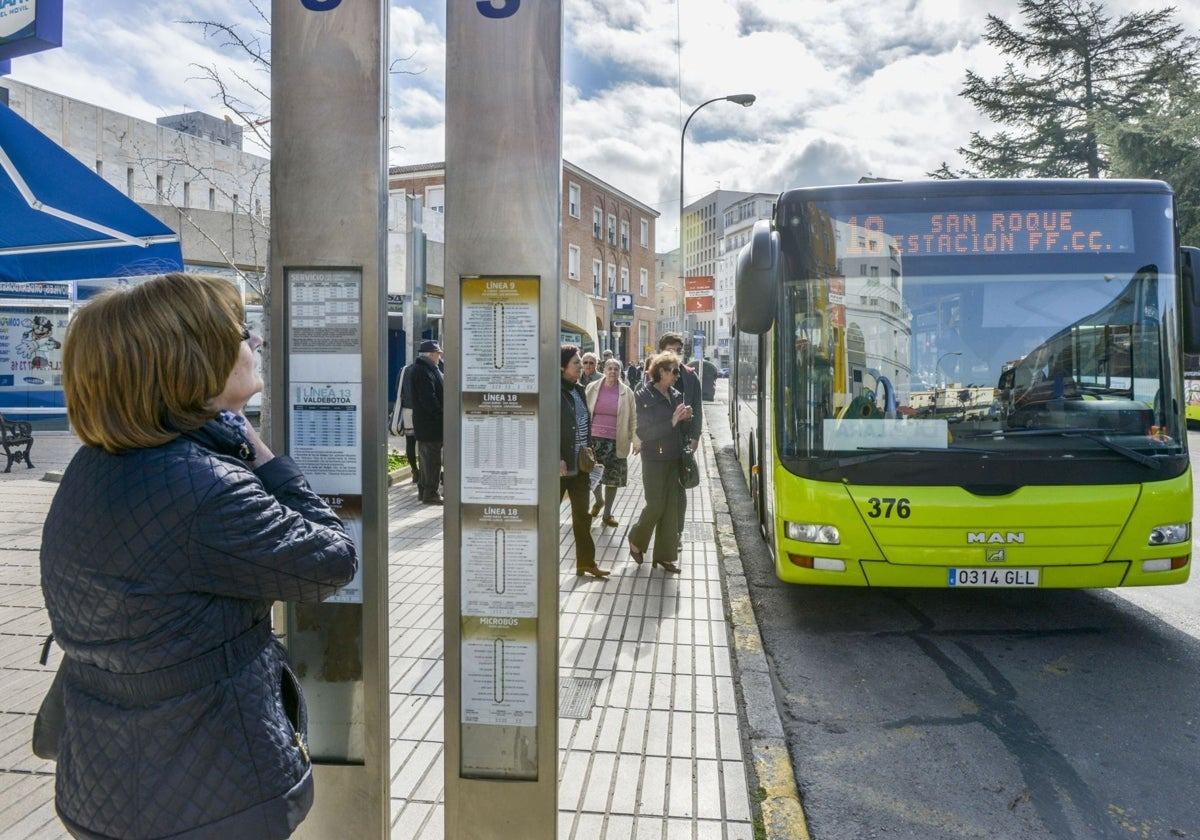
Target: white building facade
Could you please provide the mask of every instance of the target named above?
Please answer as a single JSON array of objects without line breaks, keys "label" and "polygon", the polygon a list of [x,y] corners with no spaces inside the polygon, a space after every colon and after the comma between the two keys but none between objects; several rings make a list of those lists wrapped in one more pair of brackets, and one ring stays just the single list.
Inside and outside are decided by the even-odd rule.
[{"label": "white building facade", "polygon": [[[716,190],[689,204],[684,208],[680,252],[682,277],[716,277],[722,253],[724,212],[733,204],[758,194],[727,190]],[[703,334],[705,355],[715,352],[718,326],[718,307],[714,301],[714,311],[693,314],[685,317],[688,332]]]},{"label": "white building facade", "polygon": [[[195,127],[197,135],[183,132],[3,77],[0,81],[0,101],[114,187],[180,234],[186,271],[218,274],[239,286],[247,305],[247,319],[261,330],[263,280],[269,252],[269,159],[242,151],[237,129],[221,130],[224,121],[201,114],[187,114],[181,124]],[[27,419],[48,430],[67,428],[61,383],[61,338],[75,310],[101,290],[128,280],[108,278],[54,283],[6,283],[0,293],[0,402],[7,416]],[[39,325],[52,324],[53,334],[42,343],[52,349],[37,376],[13,374],[20,369],[20,339],[37,317]]]},{"label": "white building facade", "polygon": [[721,367],[729,367],[733,316],[735,302],[735,285],[737,258],[742,247],[749,242],[755,221],[772,218],[777,198],[777,194],[759,193],[750,195],[733,203],[722,214],[722,235],[716,271],[716,312],[715,357]]}]

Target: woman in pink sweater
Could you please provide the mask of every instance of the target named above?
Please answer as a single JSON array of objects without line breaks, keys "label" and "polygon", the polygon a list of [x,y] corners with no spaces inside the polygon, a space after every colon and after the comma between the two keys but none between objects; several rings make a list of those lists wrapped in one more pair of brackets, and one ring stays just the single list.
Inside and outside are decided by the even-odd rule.
[{"label": "woman in pink sweater", "polygon": [[592,443],[596,456],[597,464],[603,467],[603,475],[595,491],[595,502],[590,512],[593,518],[603,509],[604,515],[602,522],[604,526],[617,527],[619,523],[613,515],[613,506],[618,488],[626,486],[627,477],[627,458],[631,450],[636,455],[641,449],[636,434],[636,417],[633,391],[621,380],[621,363],[614,359],[605,362],[602,378],[588,385],[586,391],[588,407],[592,417]]}]

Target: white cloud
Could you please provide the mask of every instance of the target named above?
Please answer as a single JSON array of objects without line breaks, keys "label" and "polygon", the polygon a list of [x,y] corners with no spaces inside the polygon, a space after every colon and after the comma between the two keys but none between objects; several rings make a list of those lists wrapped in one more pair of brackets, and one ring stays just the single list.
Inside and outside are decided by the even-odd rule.
[{"label": "white cloud", "polygon": [[[686,162],[689,199],[714,188],[777,191],[804,184],[850,180],[862,174],[916,179],[945,160],[954,165],[972,130],[990,126],[959,94],[967,67],[990,76],[1002,67],[1001,58],[981,39],[987,13],[1016,22],[1017,0],[718,0],[565,0],[565,63],[571,75],[564,89],[564,156],[661,211],[658,248],[672,248],[677,226],[680,114],[713,96],[752,91],[759,99],[751,109],[720,102],[702,111],[689,130]],[[65,48],[16,61],[14,75],[21,80],[146,119],[189,108],[221,113],[189,65],[218,63],[254,78],[254,69],[179,19],[210,17],[239,23],[249,32],[266,33],[248,0],[106,0],[102,3],[68,4]],[[392,163],[429,162],[444,158],[445,33],[436,2],[392,0],[390,41],[393,58],[406,58],[391,79]],[[1161,8],[1161,0],[1109,0],[1112,13]],[[1200,32],[1200,3],[1179,4],[1178,21]],[[677,73],[681,59],[684,107],[679,103]],[[677,14],[683,48],[676,56]]]}]

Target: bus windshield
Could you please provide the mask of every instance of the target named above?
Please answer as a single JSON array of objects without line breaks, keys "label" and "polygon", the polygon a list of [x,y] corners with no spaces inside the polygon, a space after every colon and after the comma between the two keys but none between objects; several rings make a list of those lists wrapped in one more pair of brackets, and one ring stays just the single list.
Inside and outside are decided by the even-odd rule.
[{"label": "bus windshield", "polygon": [[1173,222],[1169,194],[1037,194],[917,199],[782,201],[778,213],[788,267],[776,330],[779,385],[780,455],[784,460],[827,459],[882,462],[894,455],[950,464],[961,474],[966,459],[1057,461],[1132,460],[1146,470],[1160,467],[1156,457],[1183,453]]}]

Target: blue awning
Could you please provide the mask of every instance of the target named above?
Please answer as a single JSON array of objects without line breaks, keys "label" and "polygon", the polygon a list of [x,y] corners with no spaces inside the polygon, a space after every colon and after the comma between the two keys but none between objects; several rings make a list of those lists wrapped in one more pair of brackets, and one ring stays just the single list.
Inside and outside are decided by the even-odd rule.
[{"label": "blue awning", "polygon": [[178,235],[8,108],[0,104],[0,281],[39,281],[102,278],[164,273],[183,269]]}]

